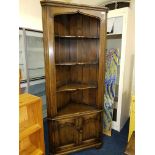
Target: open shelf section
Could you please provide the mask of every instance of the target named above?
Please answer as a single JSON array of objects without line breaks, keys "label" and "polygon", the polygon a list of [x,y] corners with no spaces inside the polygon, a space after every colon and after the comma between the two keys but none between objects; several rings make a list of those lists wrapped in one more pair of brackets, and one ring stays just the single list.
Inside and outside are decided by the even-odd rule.
[{"label": "open shelf section", "polygon": [[61,63],[57,63],[56,66],[66,66],[79,65],[95,65],[99,63],[96,61],[94,62],[67,62]]},{"label": "open shelf section", "polygon": [[70,91],[82,90],[86,89],[97,88],[97,85],[95,84],[83,84],[73,83],[71,84],[67,84],[57,88],[57,92]]},{"label": "open shelf section", "polygon": [[107,39],[121,39],[122,38],[122,34],[107,34]]},{"label": "open shelf section", "polygon": [[81,103],[71,103],[65,106],[65,107],[58,111],[58,115],[57,116],[65,115],[74,114],[79,113],[77,114],[90,111],[96,111],[97,109],[95,107]]},{"label": "open shelf section", "polygon": [[22,131],[20,133],[20,140],[21,140],[30,135],[36,132],[40,129],[41,129],[41,126],[38,124],[34,124],[34,125],[30,127],[25,129],[21,129]]},{"label": "open shelf section", "polygon": [[55,35],[55,37],[60,38],[78,38],[91,39],[99,39],[99,36],[86,36],[72,35]]}]

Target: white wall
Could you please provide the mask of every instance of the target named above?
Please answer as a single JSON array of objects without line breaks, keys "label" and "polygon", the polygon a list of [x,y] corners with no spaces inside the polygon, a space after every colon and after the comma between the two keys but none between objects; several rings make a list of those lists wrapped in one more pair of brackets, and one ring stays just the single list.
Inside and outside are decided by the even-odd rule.
[{"label": "white wall", "polygon": [[30,29],[42,30],[42,14],[41,9],[40,0],[19,0],[19,27],[32,28]]},{"label": "white wall", "polygon": [[[19,27],[29,28],[38,30],[42,30],[42,11],[40,3],[41,0],[19,0]],[[82,4],[96,5],[101,2],[105,0],[102,0],[93,1],[87,0],[86,1],[80,0],[58,0],[56,1],[70,2]]]},{"label": "white wall", "polygon": [[131,0],[131,10],[132,8],[131,15],[131,24],[132,34],[132,38],[131,40],[132,44],[131,49],[133,53],[134,65],[133,71],[132,86],[132,95],[135,95],[135,0]]},{"label": "white wall", "polygon": [[[121,125],[120,123],[121,128],[123,127],[125,123],[129,116],[130,106],[131,100],[131,96],[134,92],[134,73],[134,66],[135,48],[135,14],[135,9],[134,4],[135,0],[131,0],[131,6],[129,10],[129,21],[128,25],[127,40],[126,57],[125,61],[126,67],[125,71],[124,72],[124,83],[123,85],[127,86],[125,87],[124,87],[122,99],[123,101],[121,112]],[[127,71],[128,69],[128,73]]]},{"label": "white wall", "polygon": [[[42,12],[40,2],[42,0],[19,0],[19,27],[29,28],[38,30],[42,30]],[[55,1],[59,1],[71,3],[84,4],[95,6],[101,4],[101,3],[109,1],[110,0],[97,0],[93,1],[89,0],[52,0]]]}]

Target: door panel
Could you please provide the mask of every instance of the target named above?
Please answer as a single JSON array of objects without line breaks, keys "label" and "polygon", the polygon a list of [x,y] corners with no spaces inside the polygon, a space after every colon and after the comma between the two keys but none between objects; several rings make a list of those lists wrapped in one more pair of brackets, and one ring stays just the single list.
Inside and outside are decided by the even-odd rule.
[{"label": "door panel", "polygon": [[[75,145],[76,143],[77,136],[76,135],[77,133],[75,128],[76,120],[77,119],[71,118],[67,118],[69,119],[53,120],[52,122],[52,126],[54,130],[53,132],[55,137],[54,142],[53,142],[56,148],[56,150],[60,150],[57,148],[61,147],[65,147],[65,145],[71,145],[69,144]],[[51,139],[52,141],[52,136]]]},{"label": "door panel", "polygon": [[101,124],[100,119],[100,113],[94,113],[96,114],[87,115],[83,117],[83,132],[82,141],[85,141],[86,140],[99,138],[99,131],[100,133],[99,126],[100,122]]}]

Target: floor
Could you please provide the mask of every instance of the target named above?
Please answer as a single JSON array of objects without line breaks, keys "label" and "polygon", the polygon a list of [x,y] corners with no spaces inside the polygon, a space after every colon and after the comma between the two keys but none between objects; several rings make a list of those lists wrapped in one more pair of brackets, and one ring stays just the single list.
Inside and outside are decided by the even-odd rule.
[{"label": "floor", "polygon": [[[112,130],[112,135],[111,137],[103,135],[105,136],[103,136],[104,146],[103,144],[102,148],[98,149],[92,148],[94,149],[89,149],[79,152],[70,154],[73,155],[124,155],[124,153],[123,153],[127,144],[128,135],[129,127],[129,119],[127,122],[121,131],[122,132],[118,132],[114,130]],[[47,122],[44,118],[44,123],[45,143],[46,151],[46,155],[48,155],[48,143],[47,126]]]}]

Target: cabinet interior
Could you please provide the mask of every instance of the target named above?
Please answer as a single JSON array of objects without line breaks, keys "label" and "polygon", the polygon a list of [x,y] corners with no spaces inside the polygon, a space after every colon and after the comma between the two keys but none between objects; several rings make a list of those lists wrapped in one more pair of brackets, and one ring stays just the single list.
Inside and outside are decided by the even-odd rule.
[{"label": "cabinet interior", "polygon": [[98,79],[99,57],[98,55],[99,51],[99,33],[100,27],[99,25],[100,21],[98,18],[85,15],[78,13],[73,14],[69,14],[57,15],[54,17],[54,21],[55,55],[56,77],[56,93],[57,109],[58,115],[69,114],[80,112],[93,110],[97,108],[97,97]]}]

